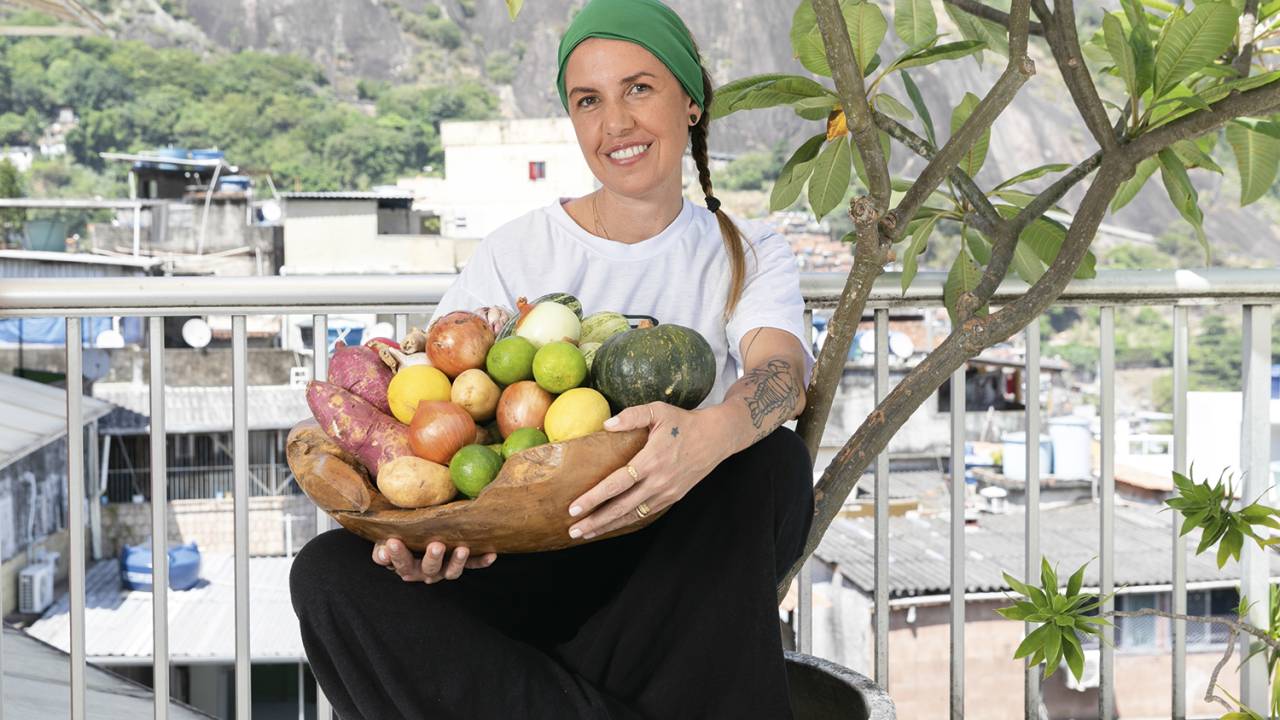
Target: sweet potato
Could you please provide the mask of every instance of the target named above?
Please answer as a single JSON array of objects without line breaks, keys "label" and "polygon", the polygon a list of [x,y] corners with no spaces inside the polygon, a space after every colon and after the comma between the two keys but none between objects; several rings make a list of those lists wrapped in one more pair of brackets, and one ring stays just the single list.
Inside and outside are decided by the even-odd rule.
[{"label": "sweet potato", "polygon": [[395,459],[384,464],[377,475],[378,490],[392,503],[403,508],[419,508],[440,505],[454,498],[456,494],[456,487],[451,480],[449,468],[418,457],[409,456]]},{"label": "sweet potato", "polygon": [[380,358],[378,351],[366,346],[346,346],[340,344],[331,359],[329,369],[329,382],[362,398],[384,414],[391,414],[387,396],[387,389],[394,375],[392,371]]},{"label": "sweet potato", "polygon": [[371,404],[353,393],[327,382],[311,381],[307,388],[307,402],[314,416],[323,430],[339,447],[357,457],[375,478],[381,465],[395,458],[413,454],[409,448],[407,426],[380,411]]}]

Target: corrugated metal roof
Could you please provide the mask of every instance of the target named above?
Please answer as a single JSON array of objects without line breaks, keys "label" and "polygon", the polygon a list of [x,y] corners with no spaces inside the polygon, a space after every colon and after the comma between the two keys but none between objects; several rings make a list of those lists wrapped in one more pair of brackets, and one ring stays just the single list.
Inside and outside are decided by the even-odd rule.
[{"label": "corrugated metal roof", "polygon": [[[950,524],[948,516],[892,517],[889,523],[889,568],[890,596],[895,597],[942,594],[950,591]],[[1157,506],[1122,506],[1115,509],[1115,585],[1157,585],[1171,583],[1172,544],[1169,513],[1159,513]],[[1024,515],[1020,511],[999,515],[981,515],[977,526],[965,531],[967,593],[1008,590],[1001,574],[1004,570],[1020,580],[1024,574]],[[1085,574],[1086,586],[1098,585],[1099,508],[1092,503],[1041,509],[1041,548],[1063,577],[1092,559]],[[819,560],[839,564],[841,573],[860,589],[870,594],[874,586],[874,526],[872,518],[834,520],[815,553]],[[1231,563],[1219,571],[1212,553],[1187,558],[1187,581],[1192,582],[1238,579],[1240,570]],[[1272,576],[1280,576],[1280,555],[1268,553]],[[1194,548],[1200,533],[1192,532],[1188,543]]]},{"label": "corrugated metal roof", "polygon": [[281,192],[278,197],[287,200],[412,200],[414,196],[408,192],[389,192],[385,193],[377,192],[345,191],[313,191],[311,192]]},{"label": "corrugated metal roof", "polygon": [[[5,716],[25,720],[59,720],[70,717],[68,682],[70,661],[67,654],[20,631],[5,626],[3,633],[4,708]],[[86,703],[94,720],[131,720],[151,716],[153,707],[153,690],[90,664],[85,674]],[[170,701],[167,716],[179,720],[197,720],[212,717],[176,701]]]},{"label": "corrugated metal roof", "polygon": [[[165,388],[165,431],[172,433],[225,432],[232,430],[233,409],[231,388],[226,386],[174,386]],[[305,386],[274,385],[247,387],[249,430],[287,429],[311,415],[305,399]],[[109,415],[101,425],[103,433],[123,435],[149,433],[150,403],[149,386],[129,383],[100,383],[93,387],[94,397],[112,403],[120,408]]]},{"label": "corrugated metal roof", "polygon": [[[65,389],[9,375],[0,375],[0,469],[6,466],[66,434],[67,421]],[[87,424],[107,414],[112,409],[109,404],[87,396],[82,399],[82,423]]]},{"label": "corrugated metal roof", "polygon": [[[234,555],[203,553],[200,584],[189,590],[168,593],[169,635],[168,640],[172,663],[233,662],[235,653]],[[86,655],[101,664],[150,662],[153,644],[151,592],[123,590],[118,559],[99,561],[88,570],[86,580]],[[298,623],[290,601],[288,577],[293,558],[281,557],[250,557],[250,653],[254,661],[293,662],[305,659]],[[65,594],[26,632],[65,651],[69,640],[69,596]]]}]

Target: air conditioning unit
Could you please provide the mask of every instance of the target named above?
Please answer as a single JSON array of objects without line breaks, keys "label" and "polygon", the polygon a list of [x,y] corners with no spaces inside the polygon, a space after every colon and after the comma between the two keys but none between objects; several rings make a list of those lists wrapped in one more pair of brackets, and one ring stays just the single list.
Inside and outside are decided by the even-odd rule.
[{"label": "air conditioning unit", "polygon": [[27,613],[31,614],[42,613],[54,601],[54,582],[56,563],[42,562],[25,567],[19,573],[19,609],[21,613]]},{"label": "air conditioning unit", "polygon": [[1096,649],[1086,649],[1082,652],[1084,656],[1083,671],[1079,680],[1065,667],[1065,660],[1062,665],[1065,672],[1065,684],[1068,689],[1083,692],[1089,689],[1098,688],[1100,683],[1100,651]]}]

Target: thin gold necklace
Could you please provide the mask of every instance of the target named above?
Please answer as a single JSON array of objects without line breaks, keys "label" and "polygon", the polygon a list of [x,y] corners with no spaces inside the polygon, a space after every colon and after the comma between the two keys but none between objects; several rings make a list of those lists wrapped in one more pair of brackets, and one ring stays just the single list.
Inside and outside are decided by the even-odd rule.
[{"label": "thin gold necklace", "polygon": [[603,234],[606,239],[612,240],[612,239],[602,222],[598,210],[598,193],[592,195],[592,206],[594,218],[597,227]]}]

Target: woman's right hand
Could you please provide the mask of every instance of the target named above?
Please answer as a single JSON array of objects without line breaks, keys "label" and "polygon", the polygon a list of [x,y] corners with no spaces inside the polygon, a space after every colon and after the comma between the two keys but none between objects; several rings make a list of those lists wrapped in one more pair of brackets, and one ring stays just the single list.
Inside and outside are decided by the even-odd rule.
[{"label": "woman's right hand", "polygon": [[400,539],[393,538],[375,544],[372,555],[374,562],[395,571],[406,582],[423,582],[430,585],[441,580],[457,580],[465,569],[477,569],[491,566],[496,559],[497,553],[490,553],[472,558],[468,547],[456,546],[450,556],[445,544],[437,541],[429,544],[423,557],[419,560]]}]

